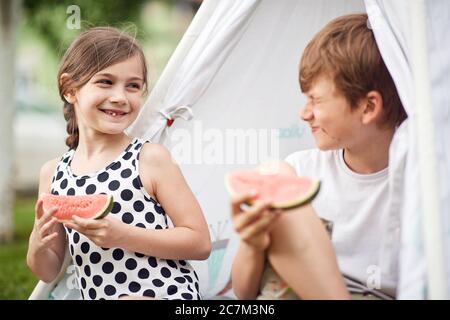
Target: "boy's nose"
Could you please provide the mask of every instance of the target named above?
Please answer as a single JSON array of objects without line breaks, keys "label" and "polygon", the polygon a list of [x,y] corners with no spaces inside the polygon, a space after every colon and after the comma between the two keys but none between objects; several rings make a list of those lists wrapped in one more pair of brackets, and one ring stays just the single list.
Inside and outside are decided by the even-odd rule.
[{"label": "boy's nose", "polygon": [[305,121],[311,121],[313,118],[313,114],[312,109],[309,103],[306,103],[304,107],[301,109],[299,114],[301,119]]}]

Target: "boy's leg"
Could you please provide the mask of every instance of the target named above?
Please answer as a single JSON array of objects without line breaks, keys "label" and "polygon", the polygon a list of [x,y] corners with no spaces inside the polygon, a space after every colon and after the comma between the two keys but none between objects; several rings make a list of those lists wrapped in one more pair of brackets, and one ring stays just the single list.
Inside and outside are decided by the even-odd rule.
[{"label": "boy's leg", "polygon": [[[338,267],[336,257],[329,237],[323,224],[310,204],[284,212],[271,231],[271,244],[268,250],[268,258],[271,265],[280,277],[303,299],[340,299],[350,298],[343,279]],[[274,161],[260,166],[258,171],[296,175],[294,168],[284,161]]]},{"label": "boy's leg", "polygon": [[312,206],[310,204],[285,212],[279,219],[271,232],[271,244],[268,250],[268,258],[271,265],[280,277],[303,299],[346,299],[350,297],[338,267],[336,257],[331,242],[322,222],[317,216]]}]

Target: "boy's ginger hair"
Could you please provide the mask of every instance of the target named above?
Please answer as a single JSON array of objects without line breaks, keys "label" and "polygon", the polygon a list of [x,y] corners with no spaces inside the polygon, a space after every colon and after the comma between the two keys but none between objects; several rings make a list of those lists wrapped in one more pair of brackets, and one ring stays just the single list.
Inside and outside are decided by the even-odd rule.
[{"label": "boy's ginger hair", "polygon": [[369,27],[367,14],[350,14],[334,19],[318,32],[306,47],[301,58],[299,79],[302,92],[308,92],[314,82],[320,76],[328,76],[333,80],[336,87],[347,99],[352,109],[356,108],[361,98],[365,97],[368,92],[374,90],[382,95],[384,114],[379,123],[379,127],[388,128],[393,128],[399,125],[407,116],[400,99],[393,80],[381,56],[372,31]]}]

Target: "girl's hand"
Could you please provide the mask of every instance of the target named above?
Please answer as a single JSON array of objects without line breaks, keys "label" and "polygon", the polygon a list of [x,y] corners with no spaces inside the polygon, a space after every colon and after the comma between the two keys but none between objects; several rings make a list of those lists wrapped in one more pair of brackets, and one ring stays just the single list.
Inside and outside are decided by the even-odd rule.
[{"label": "girl's hand", "polygon": [[33,236],[31,240],[36,251],[38,253],[50,248],[51,246],[55,244],[58,239],[58,229],[57,227],[59,222],[57,220],[53,215],[56,212],[57,208],[53,208],[47,212],[43,208],[43,200],[39,199],[36,204],[35,209],[35,221],[33,229],[32,236]]},{"label": "girl's hand", "polygon": [[244,210],[241,209],[241,205],[254,198],[257,194],[247,194],[238,196],[232,198],[231,202],[232,220],[235,229],[239,234],[241,240],[251,247],[258,251],[264,251],[270,246],[270,236],[269,231],[282,211],[283,210],[270,210],[270,203],[258,202]]},{"label": "girl's hand", "polygon": [[65,223],[65,226],[81,233],[87,237],[98,246],[105,248],[120,247],[125,234],[127,225],[117,219],[107,216],[105,218],[97,220],[89,219],[85,219],[74,215],[71,222]]}]

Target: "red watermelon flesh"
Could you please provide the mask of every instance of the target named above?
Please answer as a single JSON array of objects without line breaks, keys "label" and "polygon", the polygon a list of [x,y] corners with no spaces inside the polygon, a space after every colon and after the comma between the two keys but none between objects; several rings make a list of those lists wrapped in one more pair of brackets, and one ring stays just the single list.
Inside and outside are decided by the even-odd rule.
[{"label": "red watermelon flesh", "polygon": [[111,210],[113,206],[113,196],[104,194],[72,196],[58,195],[47,194],[43,196],[43,207],[46,211],[56,207],[57,209],[53,216],[56,217],[59,222],[69,222],[72,218],[73,214],[82,218],[99,219],[105,217]]},{"label": "red watermelon flesh", "polygon": [[320,181],[314,180],[307,177],[301,177],[284,174],[262,174],[256,171],[238,171],[230,174],[226,176],[226,184],[228,191],[231,195],[244,194],[250,193],[253,190],[258,193],[254,200],[269,201],[272,208],[279,208],[286,209],[296,207],[310,202],[316,195],[320,188]]}]

